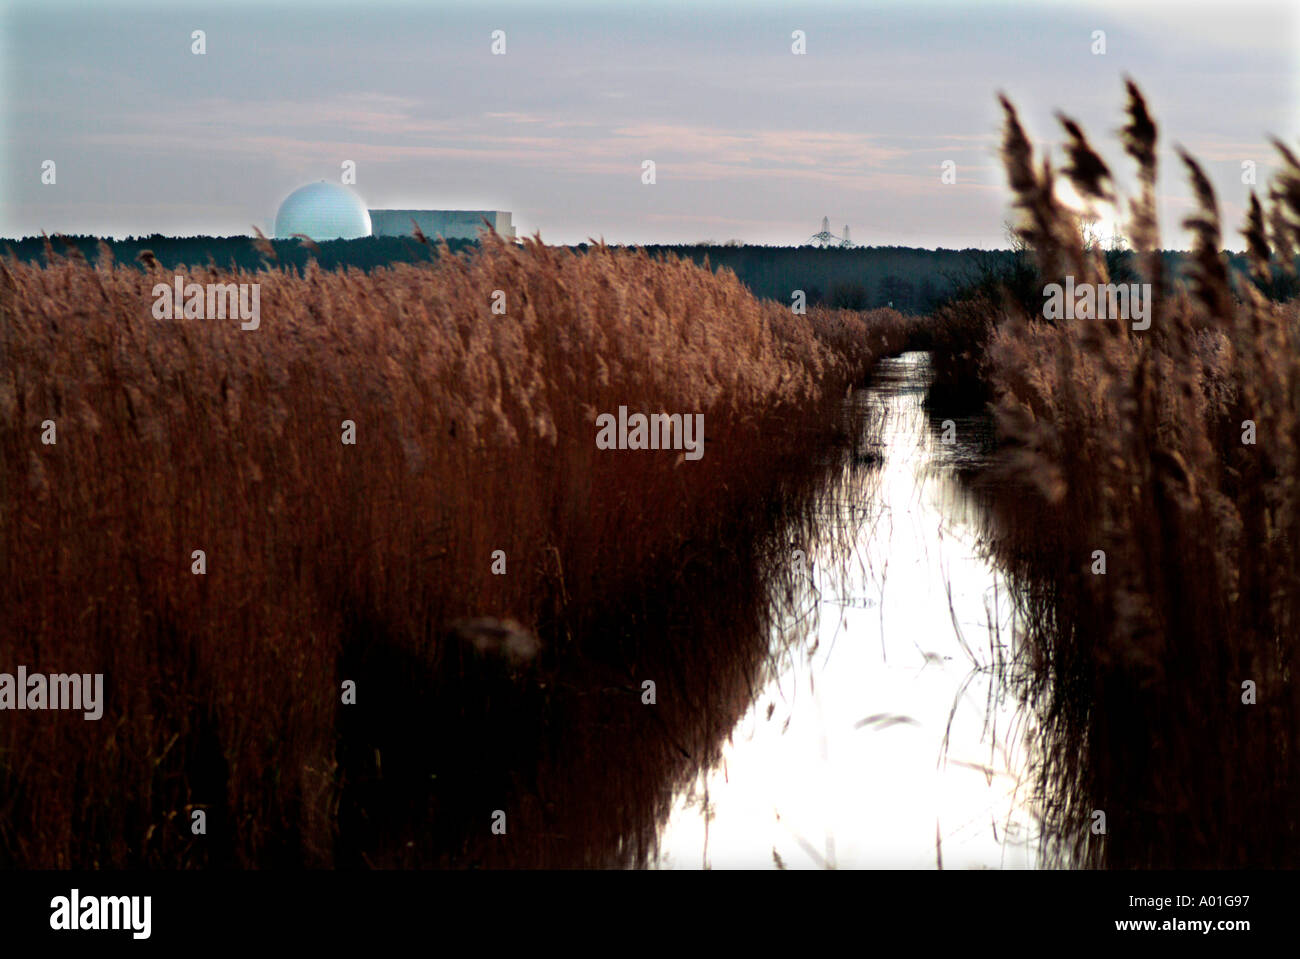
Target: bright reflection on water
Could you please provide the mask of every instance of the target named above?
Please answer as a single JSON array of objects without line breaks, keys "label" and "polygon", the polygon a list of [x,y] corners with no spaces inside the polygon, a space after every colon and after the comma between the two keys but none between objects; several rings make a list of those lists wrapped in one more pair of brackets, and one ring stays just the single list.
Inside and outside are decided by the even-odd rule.
[{"label": "bright reflection on water", "polygon": [[968,868],[1026,868],[1035,865],[1037,827],[1026,805],[1025,720],[1000,680],[1000,667],[1010,656],[1012,612],[1003,577],[978,554],[978,508],[953,474],[954,467],[978,465],[980,420],[956,420],[956,445],[942,443],[942,429],[921,408],[929,373],[926,353],[911,353],[882,363],[871,389],[857,394],[877,423],[884,417],[880,460],[862,455],[837,485],[835,511],[825,522],[852,522],[858,531],[847,569],[827,562],[810,547],[811,584],[801,601],[802,621],[786,624],[795,641],[782,658],[783,670],[733,732],[722,763],[678,800],[661,837],[661,868],[774,868],[778,860],[788,868],[919,867]]}]

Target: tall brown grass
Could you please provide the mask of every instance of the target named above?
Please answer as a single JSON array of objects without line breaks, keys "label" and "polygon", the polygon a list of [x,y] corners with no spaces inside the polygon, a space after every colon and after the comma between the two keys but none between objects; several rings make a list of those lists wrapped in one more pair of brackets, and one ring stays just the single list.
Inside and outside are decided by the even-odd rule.
[{"label": "tall brown grass", "polygon": [[[68,713],[8,712],[0,731],[0,862],[22,867],[468,864],[503,861],[486,828],[502,794],[523,793],[514,863],[607,865],[646,858],[645,816],[625,789],[609,828],[583,846],[570,827],[592,810],[538,797],[537,769],[566,763],[561,780],[581,776],[560,731],[603,721],[590,705],[597,689],[615,689],[622,729],[635,729],[647,775],[680,780],[724,734],[727,709],[754,680],[753,657],[737,667],[676,617],[688,610],[709,623],[692,591],[722,561],[754,593],[762,530],[808,490],[816,451],[832,440],[844,391],[907,335],[899,314],[816,311],[805,317],[752,297],[733,275],[598,247],[585,254],[487,240],[478,253],[372,272],[188,270],[189,283],[261,283],[261,329],[244,332],[236,320],[154,320],[150,289],[173,273],[52,256],[47,268],[5,262],[0,274],[0,670],[105,673],[108,707],[98,723]],[[595,416],[618,410],[705,414],[705,456],[691,462],[678,452],[597,450]],[[525,684],[467,640],[482,617],[513,621],[542,644]],[[679,694],[651,720],[638,683],[665,671],[717,668],[717,690],[702,691],[690,726]],[[358,680],[357,706],[340,705],[340,683]],[[193,810],[208,812],[208,835],[191,834]],[[57,445],[39,442],[44,419],[56,421]],[[356,422],[356,446],[341,443],[341,421]],[[491,314],[493,290],[505,291],[508,314]],[[195,549],[206,551],[207,575],[190,572]],[[507,574],[492,575],[493,550],[506,552]],[[523,723],[559,723],[541,739]],[[637,620],[638,640],[628,641],[623,621]]]},{"label": "tall brown grass", "polygon": [[[1140,333],[1118,318],[1048,322],[1004,304],[986,306],[996,319],[984,360],[1004,444],[1004,476],[1023,490],[1002,504],[999,551],[1027,590],[1027,652],[1034,666],[1026,687],[1044,723],[1039,800],[1062,859],[1084,865],[1118,867],[1280,867],[1300,862],[1300,692],[1294,671],[1300,596],[1300,315],[1297,303],[1272,304],[1250,284],[1231,284],[1223,255],[1217,201],[1198,162],[1181,153],[1199,208],[1185,221],[1195,240],[1188,288],[1168,284],[1161,270],[1156,206],[1157,128],[1138,89],[1130,83],[1123,147],[1139,172],[1127,230],[1153,293],[1152,328]],[[1078,218],[1056,200],[1052,164],[1038,161],[1013,107],[1005,98],[1004,160],[1022,218],[1018,231],[1035,253],[1041,277],[1074,276],[1076,283],[1107,283],[1105,258],[1084,244]],[[1292,267],[1300,239],[1300,168],[1293,153],[1278,143],[1280,170],[1266,209],[1253,195],[1244,232],[1256,275]],[[1064,172],[1080,195],[1097,201],[1115,197],[1110,170],[1075,123],[1064,117],[1067,162]],[[1243,444],[1244,420],[1257,424],[1257,444]],[[1258,703],[1243,704],[1243,682],[1256,683]],[[1093,574],[1094,550],[1105,550],[1106,574]],[[1106,833],[1093,830],[1095,810],[1106,814]]]}]

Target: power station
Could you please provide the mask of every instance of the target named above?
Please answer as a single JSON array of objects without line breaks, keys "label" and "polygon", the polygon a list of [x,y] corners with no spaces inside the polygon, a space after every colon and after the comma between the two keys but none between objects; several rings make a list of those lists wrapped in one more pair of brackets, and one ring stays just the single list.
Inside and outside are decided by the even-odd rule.
[{"label": "power station", "polygon": [[275,235],[279,240],[303,235],[314,241],[357,238],[367,236],[412,236],[416,228],[429,239],[476,239],[485,226],[508,240],[517,237],[511,213],[506,211],[483,210],[367,209],[361,198],[344,186],[322,181],[296,189],[282,203],[275,218]]},{"label": "power station", "polygon": [[369,209],[374,236],[411,236],[415,224],[428,239],[476,239],[486,220],[493,231],[507,239],[514,239],[516,235],[511,213],[504,211],[390,209]]}]

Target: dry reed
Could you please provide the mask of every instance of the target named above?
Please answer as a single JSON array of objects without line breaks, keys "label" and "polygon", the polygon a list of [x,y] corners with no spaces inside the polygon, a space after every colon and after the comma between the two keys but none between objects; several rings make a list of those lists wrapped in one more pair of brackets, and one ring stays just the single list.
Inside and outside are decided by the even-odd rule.
[{"label": "dry reed", "polygon": [[[995,409],[1004,443],[1003,476],[1034,495],[1003,498],[998,551],[1026,588],[1029,655],[1034,667],[1028,691],[1043,720],[1039,801],[1062,860],[1095,867],[1292,867],[1300,858],[1300,764],[1295,757],[1300,707],[1294,672],[1300,574],[1300,307],[1269,302],[1253,285],[1228,280],[1214,192],[1196,161],[1182,154],[1199,207],[1186,222],[1195,239],[1188,288],[1171,285],[1162,270],[1155,210],[1157,128],[1138,89],[1131,82],[1123,146],[1138,168],[1138,195],[1131,203],[1129,234],[1151,290],[1151,328],[1143,333],[1118,318],[1047,321],[1002,304],[981,369],[998,397]],[[1055,199],[1051,164],[1037,164],[1014,109],[1005,98],[1006,126],[1003,155],[1022,218],[1020,229],[1045,279],[1073,275],[1076,284],[1109,282],[1103,257],[1084,243],[1079,219]],[[1284,147],[1268,214],[1253,196],[1245,231],[1255,276],[1291,268],[1300,232],[1300,165]],[[1084,198],[1111,196],[1110,171],[1075,124],[1064,118],[1069,145],[1066,175]],[[1258,704],[1243,704],[1244,682],[1256,684]],[[1257,443],[1243,443],[1246,419],[1257,425]],[[1106,834],[1093,831],[1095,810],[1106,813]],[[1094,574],[1095,550],[1105,551],[1105,575]]]},{"label": "dry reed", "polygon": [[[62,713],[8,713],[0,733],[0,862],[27,868],[297,864],[374,863],[407,837],[372,837],[376,812],[354,780],[382,767],[375,734],[408,741],[461,735],[453,728],[376,729],[375,723],[422,724],[413,704],[376,703],[401,670],[498,717],[513,716],[518,687],[475,676],[462,624],[485,617],[516,622],[541,641],[541,660],[560,672],[600,645],[578,631],[627,607],[653,606],[660,587],[679,591],[695,556],[749,552],[737,539],[754,517],[774,511],[836,427],[840,399],[880,354],[900,348],[906,330],[899,314],[815,311],[805,318],[751,296],[733,275],[601,247],[580,255],[528,241],[522,247],[488,239],[474,256],[441,255],[429,265],[329,272],[188,270],[188,283],[260,283],[262,327],[245,332],[237,320],[154,320],[150,288],[173,278],[149,257],[144,269],[56,256],[45,269],[9,261],[0,267],[0,667],[105,674],[108,704],[100,722]],[[599,451],[594,418],[623,405],[632,411],[705,414],[705,456],[689,462],[677,451]],[[610,837],[600,851],[565,856],[539,845],[539,861],[602,862],[646,854]],[[340,683],[357,675],[382,677],[357,689],[367,720],[340,707]],[[209,836],[191,835],[190,814],[208,811]],[[41,445],[41,421],[57,423],[57,445]],[[206,551],[206,575],[191,574],[191,552]],[[342,421],[356,422],[356,446],[341,443]],[[493,291],[505,291],[508,314],[491,314]],[[507,575],[492,575],[493,551],[505,551]]]}]

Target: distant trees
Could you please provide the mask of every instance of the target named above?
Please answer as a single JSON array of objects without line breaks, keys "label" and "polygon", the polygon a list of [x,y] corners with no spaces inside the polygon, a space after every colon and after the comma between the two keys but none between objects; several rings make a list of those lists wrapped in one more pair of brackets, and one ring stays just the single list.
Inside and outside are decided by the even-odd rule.
[{"label": "distant trees", "polygon": [[[1041,308],[1043,284],[1032,253],[1018,241],[1007,250],[929,250],[901,247],[837,248],[746,246],[730,239],[724,243],[644,247],[651,256],[672,255],[730,270],[757,295],[788,304],[793,290],[803,289],[808,304],[866,310],[891,304],[902,312],[925,315],[950,300],[981,292],[998,298],[1006,292],[1034,313]],[[438,246],[421,244],[412,237],[368,237],[355,240],[321,241],[313,251],[297,240],[270,240],[278,265],[303,268],[313,256],[322,269],[357,268],[367,271],[393,263],[426,261],[437,256]],[[256,269],[265,261],[250,237],[167,237],[156,235],[106,241],[117,263],[135,265],[142,250],[149,250],[164,268],[210,265]],[[34,237],[0,242],[0,253],[12,252],[20,261],[43,262],[47,245],[58,256],[73,248],[92,261],[98,259],[98,237],[77,236],[52,238]],[[1237,284],[1252,282],[1273,299],[1288,299],[1300,293],[1300,281],[1275,266],[1271,279],[1250,280],[1244,254],[1228,254]],[[1109,275],[1115,283],[1138,281],[1132,252],[1115,243],[1104,251]],[[1184,255],[1166,251],[1165,262],[1171,279],[1181,273]],[[454,254],[474,245],[474,241],[452,240],[447,245]],[[588,244],[577,244],[570,249],[585,251]]]},{"label": "distant trees", "polygon": [[[256,269],[264,264],[264,255],[254,246],[254,237],[169,237],[156,235],[104,241],[118,264],[139,266],[138,256],[148,249],[159,264],[168,269],[214,265],[218,267]],[[421,244],[412,237],[368,237],[354,240],[319,241],[312,250],[296,239],[270,241],[277,265],[304,268],[313,257],[324,270],[355,267],[366,271],[393,263],[426,261],[437,254],[437,246]],[[48,249],[53,256],[69,255],[73,249],[92,262],[98,259],[99,238],[86,236],[58,237],[53,238],[35,237],[0,242],[0,250],[24,262],[46,262]],[[473,240],[448,240],[448,248],[455,253],[473,245]]]},{"label": "distant trees", "polygon": [[904,278],[889,274],[880,281],[880,294],[879,299],[886,305],[892,303],[894,308],[904,312],[910,312],[913,307],[913,284]]},{"label": "distant trees", "polygon": [[838,308],[860,310],[867,309],[870,304],[870,296],[866,286],[862,282],[852,281],[837,283],[832,289],[827,305],[833,308]]}]

